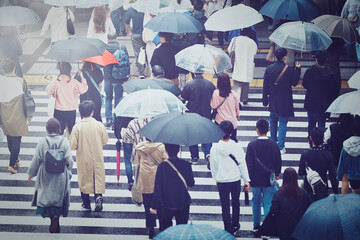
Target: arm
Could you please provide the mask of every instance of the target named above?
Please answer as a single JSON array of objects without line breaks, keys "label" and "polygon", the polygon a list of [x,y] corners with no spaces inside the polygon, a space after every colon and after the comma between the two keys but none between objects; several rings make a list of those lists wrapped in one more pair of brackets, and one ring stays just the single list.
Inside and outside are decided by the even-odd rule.
[{"label": "arm", "polygon": [[109,34],[115,34],[116,32],[116,30],[110,18],[108,17],[106,20],[106,24],[109,30]]},{"label": "arm", "polygon": [[92,34],[94,30],[94,22],[92,17],[89,21],[89,24],[87,34],[87,38],[92,38]]},{"label": "arm", "polygon": [[215,109],[217,106],[215,106],[215,102],[214,104],[215,100],[216,96],[215,97],[215,92],[213,92],[210,103],[211,108]]},{"label": "arm", "polygon": [[72,13],[71,9],[68,8],[69,12],[70,18],[72,21],[73,23],[75,20],[75,18],[73,12]]},{"label": "arm", "polygon": [[46,88],[46,92],[49,97],[54,96],[56,95],[57,87],[56,81],[58,80],[55,79],[53,80],[48,84]]},{"label": "arm", "polygon": [[311,80],[309,75],[312,75],[310,74],[311,68],[307,70],[306,71],[304,75],[302,84],[305,89],[309,89],[308,88],[311,83]]},{"label": "arm", "polygon": [[71,170],[73,166],[73,160],[71,152],[70,147],[69,141],[65,138],[64,137],[64,141],[63,143],[65,147],[66,164],[67,170]]},{"label": "arm", "polygon": [[29,168],[27,173],[28,173],[29,178],[27,179],[30,181],[32,177],[38,176],[37,175],[41,162],[41,160],[44,159],[43,146],[44,143],[43,140],[40,140],[40,141],[37,145],[35,153],[33,157]]},{"label": "arm", "polygon": [[347,174],[346,157],[347,154],[345,150],[344,149],[343,147],[340,155],[339,162],[337,170],[337,179],[341,181],[342,181],[343,178],[345,174]]},{"label": "arm", "polygon": [[216,175],[217,170],[216,157],[216,150],[213,146],[210,150],[210,164],[211,168],[210,166],[211,174],[212,178],[216,181],[215,177]]},{"label": "arm", "polygon": [[254,151],[251,143],[249,143],[247,147],[246,155],[245,158],[249,175],[250,179],[250,180],[254,178],[255,165],[254,162],[255,160]]},{"label": "arm", "polygon": [[42,36],[44,36],[45,32],[50,28],[50,20],[52,13],[52,9],[50,9],[47,15],[42,28],[40,34]]},{"label": "arm", "polygon": [[305,164],[304,154],[302,154],[300,160],[298,172],[299,177],[300,176],[304,176],[306,175]]},{"label": "arm", "polygon": [[107,144],[109,137],[105,127],[102,123],[100,127],[101,127],[102,135],[101,133],[102,137],[102,142],[103,146]]},{"label": "arm", "polygon": [[76,91],[79,93],[77,94],[82,94],[88,91],[88,87],[85,77],[83,75],[82,71],[80,71],[78,72],[81,79],[81,84],[79,81],[75,81],[76,87]]},{"label": "arm", "polygon": [[72,150],[76,150],[78,149],[78,145],[79,131],[77,127],[75,126],[74,126],[70,136],[70,140],[69,141],[70,145],[70,149]]},{"label": "arm", "polygon": [[328,169],[329,177],[334,194],[338,194],[338,183],[336,179],[336,171],[334,165],[333,167],[332,159],[332,155],[329,151]]},{"label": "arm", "polygon": [[275,176],[278,178],[281,172],[282,162],[280,150],[277,144],[275,145],[276,147],[274,155],[275,159]]},{"label": "arm", "polygon": [[241,176],[241,177],[244,181],[244,185],[249,184],[250,180],[247,166],[245,160],[245,155],[243,150],[242,147],[239,147],[237,150],[238,153],[236,159],[237,157],[238,163],[239,161],[239,166],[238,166],[240,170]]},{"label": "arm", "polygon": [[297,62],[295,67],[294,68],[293,73],[293,77],[291,79],[291,84],[292,86],[296,86],[298,83],[300,79],[301,69],[300,67],[302,66]]},{"label": "arm", "polygon": [[165,148],[165,145],[161,145],[162,159],[162,161],[164,161],[168,159],[169,157],[167,152]]},{"label": "arm", "polygon": [[[154,194],[153,199],[151,205],[151,209],[152,209],[156,210],[161,208],[161,204],[162,188],[162,173],[164,165],[160,164],[156,172],[154,188]],[[163,163],[166,164],[168,163]]]},{"label": "arm", "polygon": [[265,107],[269,104],[268,100],[269,90],[269,68],[266,68],[264,76],[263,90],[263,94],[262,98],[263,106]]},{"label": "arm", "polygon": [[20,56],[24,53],[23,52],[22,46],[20,42],[19,38],[16,37],[15,40],[17,44],[16,43],[17,47],[17,55]]},{"label": "arm", "polygon": [[193,174],[192,167],[190,163],[185,163],[187,164],[186,175],[185,179],[188,187],[193,187],[195,183]]}]

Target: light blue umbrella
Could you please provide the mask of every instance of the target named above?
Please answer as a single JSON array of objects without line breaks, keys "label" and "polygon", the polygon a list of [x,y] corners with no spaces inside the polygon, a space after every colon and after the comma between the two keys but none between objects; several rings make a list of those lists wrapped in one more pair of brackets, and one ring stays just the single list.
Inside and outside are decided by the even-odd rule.
[{"label": "light blue umbrella", "polygon": [[325,50],[329,47],[332,42],[331,38],[323,30],[311,23],[297,21],[295,22],[289,22],[283,24],[279,27],[270,35],[269,39],[274,42],[281,47],[291,49],[303,51],[310,51]]},{"label": "light blue umbrella", "polygon": [[168,228],[164,231],[157,235],[154,239],[159,240],[197,240],[207,240],[211,239],[222,240],[232,240],[236,238],[229,233],[224,230],[217,228],[207,224],[182,224],[174,226]]}]

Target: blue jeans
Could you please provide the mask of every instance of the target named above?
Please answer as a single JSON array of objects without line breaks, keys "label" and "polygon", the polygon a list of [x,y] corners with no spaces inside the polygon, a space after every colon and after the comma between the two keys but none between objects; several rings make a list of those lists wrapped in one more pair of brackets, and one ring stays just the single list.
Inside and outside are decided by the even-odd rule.
[{"label": "blue jeans", "polygon": [[313,113],[309,112],[307,113],[308,117],[308,133],[310,137],[310,133],[313,128],[316,127],[316,123],[317,123],[319,128],[325,132],[326,128],[325,127],[326,117],[326,113]]},{"label": "blue jeans", "polygon": [[[199,158],[199,152],[198,145],[191,145],[193,146],[189,146],[189,150],[191,154],[191,158]],[[210,150],[212,146],[212,143],[203,143],[205,144],[201,144],[202,150],[204,154],[204,156],[205,158],[207,154],[210,154]]]},{"label": "blue jeans", "polygon": [[260,226],[261,216],[261,203],[263,203],[264,215],[264,220],[265,218],[269,212],[271,205],[272,200],[274,195],[276,191],[275,187],[271,186],[272,187],[251,187],[251,189],[253,193],[252,204],[253,218],[253,222],[254,226]]},{"label": "blue jeans", "polygon": [[[278,141],[278,143],[280,150],[284,148],[285,148],[286,133],[287,129],[288,117],[283,117],[276,113],[270,112],[270,139],[274,141]],[[278,135],[278,140],[277,138],[277,132],[279,132]],[[279,125],[278,127],[278,123],[279,121]]]},{"label": "blue jeans", "polygon": [[133,145],[134,144],[128,143],[123,142],[124,160],[125,164],[125,168],[128,181],[129,185],[130,183],[134,183],[133,177],[133,173],[131,160]]},{"label": "blue jeans", "polygon": [[112,112],[112,106],[113,96],[113,92],[115,92],[115,107],[116,107],[123,95],[123,91],[122,82],[120,83],[111,83],[110,81],[106,80],[104,82],[104,88],[106,97],[105,104],[105,115],[106,119],[113,119],[113,121],[115,120],[113,115]]}]

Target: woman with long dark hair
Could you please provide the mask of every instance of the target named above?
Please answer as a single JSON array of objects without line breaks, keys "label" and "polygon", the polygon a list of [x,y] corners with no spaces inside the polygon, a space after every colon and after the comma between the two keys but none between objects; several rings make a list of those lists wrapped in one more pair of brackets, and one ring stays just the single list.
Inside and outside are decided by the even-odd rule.
[{"label": "woman with long dark hair", "polygon": [[108,40],[107,38],[108,34],[112,35],[116,33],[116,32],[115,28],[107,11],[104,6],[98,6],[94,8],[91,19],[90,18],[88,29],[87,38],[93,38],[101,40],[105,43],[107,44]]},{"label": "woman with long dark hair", "polygon": [[265,219],[260,229],[260,235],[274,235],[279,236],[280,240],[285,240],[292,239],[291,234],[311,203],[309,196],[298,186],[298,176],[296,171],[292,168],[288,168],[284,170],[283,179],[283,184],[279,190],[275,194],[273,198],[271,207],[269,213]]},{"label": "woman with long dark hair", "polygon": [[237,132],[237,120],[239,117],[239,101],[231,89],[230,77],[227,73],[223,73],[218,75],[217,88],[213,93],[210,104],[213,109],[217,109],[217,114],[215,118],[215,122],[219,125],[222,121],[227,120],[231,121],[233,125],[234,129],[231,134],[230,138],[236,142],[237,142],[236,136]]}]

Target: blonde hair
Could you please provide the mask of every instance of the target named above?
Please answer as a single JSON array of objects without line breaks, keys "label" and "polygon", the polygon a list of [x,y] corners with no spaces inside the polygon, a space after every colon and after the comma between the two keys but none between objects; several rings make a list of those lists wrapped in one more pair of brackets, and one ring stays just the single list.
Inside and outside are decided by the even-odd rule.
[{"label": "blonde hair", "polygon": [[105,29],[107,14],[107,12],[104,6],[98,6],[94,8],[93,20],[94,22],[94,28],[96,33],[105,33],[106,29]]}]

